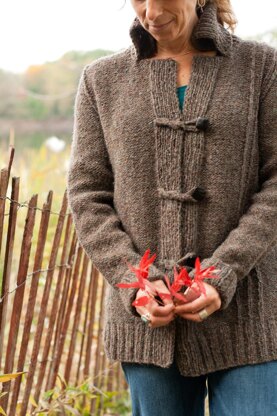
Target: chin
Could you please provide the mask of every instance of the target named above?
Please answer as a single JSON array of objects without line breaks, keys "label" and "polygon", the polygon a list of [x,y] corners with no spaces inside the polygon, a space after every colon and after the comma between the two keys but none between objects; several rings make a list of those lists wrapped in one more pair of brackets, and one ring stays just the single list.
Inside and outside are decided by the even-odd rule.
[{"label": "chin", "polygon": [[160,41],[160,40],[165,41],[172,41],[176,38],[176,34],[171,31],[172,32],[156,33],[151,32],[153,31],[148,31],[152,36],[155,40]]},{"label": "chin", "polygon": [[154,34],[150,32],[149,32],[156,41],[171,41],[173,38],[171,36],[165,35],[160,35]]}]

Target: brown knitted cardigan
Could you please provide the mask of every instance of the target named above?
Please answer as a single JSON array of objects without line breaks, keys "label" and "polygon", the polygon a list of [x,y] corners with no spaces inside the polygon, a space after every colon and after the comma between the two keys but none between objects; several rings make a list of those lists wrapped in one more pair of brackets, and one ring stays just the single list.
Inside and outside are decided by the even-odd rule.
[{"label": "brown knitted cardigan", "polygon": [[[135,18],[131,32],[132,44],[124,50],[96,60],[83,69],[76,97],[73,139],[67,185],[69,202],[80,243],[108,283],[105,305],[104,340],[106,354],[110,360],[155,364],[162,367],[169,367],[175,356],[180,372],[187,376],[195,376],[235,366],[277,360],[277,161],[276,110],[276,50],[265,44],[243,40],[227,31],[217,20],[216,6],[208,3],[193,33],[193,40],[199,49],[216,49],[217,56],[195,56],[184,108],[180,110],[176,92],[177,80],[177,63],[172,59],[149,59],[156,46]],[[222,299],[222,307],[200,324],[178,317],[167,326],[151,329],[144,323],[131,305],[137,289],[120,289],[114,286],[119,282],[136,280],[123,259],[136,266],[147,248],[158,255],[150,272],[150,280],[160,279],[166,271],[171,277],[174,263],[191,266],[191,257],[200,256],[203,267],[217,263],[221,277],[207,282],[216,287]]]}]

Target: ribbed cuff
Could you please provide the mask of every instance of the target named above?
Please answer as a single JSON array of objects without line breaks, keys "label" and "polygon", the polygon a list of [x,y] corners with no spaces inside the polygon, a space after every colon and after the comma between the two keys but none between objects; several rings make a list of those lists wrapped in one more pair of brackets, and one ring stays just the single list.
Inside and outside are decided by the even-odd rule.
[{"label": "ribbed cuff", "polygon": [[[236,274],[232,268],[227,264],[223,262],[219,259],[218,260],[212,257],[204,259],[201,263],[201,269],[203,269],[214,265],[216,269],[221,271],[218,274],[219,278],[211,278],[203,279],[204,282],[209,284],[215,288],[218,292],[220,296],[221,300],[221,306],[219,310],[223,310],[227,308],[231,301],[235,293],[237,285],[237,278]],[[188,275],[193,278],[195,269],[193,269]]]}]

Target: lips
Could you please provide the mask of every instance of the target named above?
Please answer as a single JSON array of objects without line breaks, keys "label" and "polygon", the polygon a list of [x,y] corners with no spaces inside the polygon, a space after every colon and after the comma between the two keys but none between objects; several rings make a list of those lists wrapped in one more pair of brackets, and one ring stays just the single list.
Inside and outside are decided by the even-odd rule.
[{"label": "lips", "polygon": [[160,29],[165,27],[174,20],[172,20],[164,24],[160,25],[150,25],[151,28],[156,29]]}]

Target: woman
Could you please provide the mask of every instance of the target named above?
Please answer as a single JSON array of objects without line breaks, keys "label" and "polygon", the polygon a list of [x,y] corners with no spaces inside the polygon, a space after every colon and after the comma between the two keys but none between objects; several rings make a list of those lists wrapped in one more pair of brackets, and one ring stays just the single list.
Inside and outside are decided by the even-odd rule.
[{"label": "woman", "polygon": [[[276,50],[265,44],[239,39],[223,26],[235,26],[229,0],[130,0],[137,15],[130,30],[132,44],[127,49],[95,61],[85,67],[81,77],[76,99],[72,150],[68,181],[68,197],[80,243],[109,284],[105,304],[104,346],[108,359],[120,361],[130,387],[134,415],[153,416],[203,415],[208,382],[210,414],[224,416],[277,415],[277,294],[276,287],[277,265],[277,151],[276,128]],[[117,288],[118,282],[135,282],[136,278],[126,264],[139,265],[142,255],[148,248],[158,256],[150,269],[149,279],[157,289],[165,292],[164,273],[173,281],[173,266],[186,266],[193,278],[195,257],[200,257],[202,268],[215,265],[219,273],[218,279],[205,279],[206,294],[185,304],[174,305],[171,299],[161,305],[154,299],[144,307],[133,307],[132,302],[143,295],[142,290]]]}]

